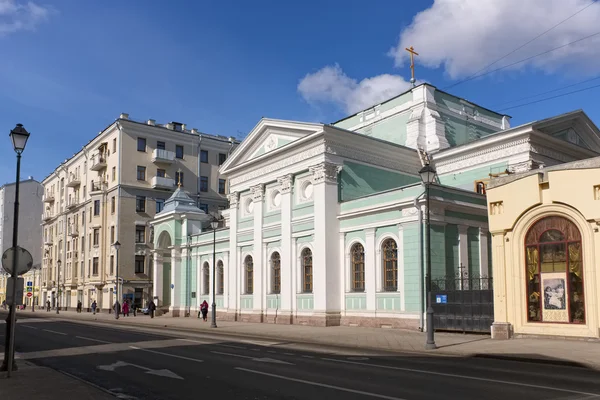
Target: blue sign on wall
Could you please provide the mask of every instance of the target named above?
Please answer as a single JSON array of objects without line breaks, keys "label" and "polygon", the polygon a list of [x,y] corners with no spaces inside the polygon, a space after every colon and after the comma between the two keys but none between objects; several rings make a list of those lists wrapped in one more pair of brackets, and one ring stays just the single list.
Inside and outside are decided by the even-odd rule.
[{"label": "blue sign on wall", "polygon": [[446,304],[447,302],[447,295],[436,295],[436,303],[439,304]]}]

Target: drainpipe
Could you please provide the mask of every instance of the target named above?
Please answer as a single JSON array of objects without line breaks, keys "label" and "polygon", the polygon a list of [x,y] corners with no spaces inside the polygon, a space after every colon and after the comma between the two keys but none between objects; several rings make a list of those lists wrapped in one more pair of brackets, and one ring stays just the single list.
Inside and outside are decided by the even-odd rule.
[{"label": "drainpipe", "polygon": [[197,205],[199,208],[200,202],[200,193],[201,171],[201,147],[202,137],[200,133],[198,135],[199,138],[197,152],[197,196],[196,194],[197,201]]},{"label": "drainpipe", "polygon": [[421,208],[418,203],[420,198],[422,194],[414,199],[414,205],[417,210],[418,217],[419,233],[419,241],[418,264],[420,269],[419,278],[420,309],[419,319],[420,323],[419,328],[420,331],[424,331],[424,316],[425,312],[424,295],[424,251],[423,241],[424,239],[423,218],[423,214]]}]

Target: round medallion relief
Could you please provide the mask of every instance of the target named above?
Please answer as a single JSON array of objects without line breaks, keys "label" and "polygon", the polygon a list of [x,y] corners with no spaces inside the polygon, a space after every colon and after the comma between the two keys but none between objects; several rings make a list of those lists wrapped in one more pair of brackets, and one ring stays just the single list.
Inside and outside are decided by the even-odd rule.
[{"label": "round medallion relief", "polygon": [[250,214],[251,213],[253,212],[254,207],[254,203],[251,198],[246,201],[246,212]]},{"label": "round medallion relief", "polygon": [[304,198],[305,199],[309,199],[312,197],[313,191],[313,186],[311,182],[306,182],[303,186],[302,194]]},{"label": "round medallion relief", "polygon": [[279,191],[275,190],[272,195],[272,205],[277,208],[278,207],[281,205],[281,194]]}]

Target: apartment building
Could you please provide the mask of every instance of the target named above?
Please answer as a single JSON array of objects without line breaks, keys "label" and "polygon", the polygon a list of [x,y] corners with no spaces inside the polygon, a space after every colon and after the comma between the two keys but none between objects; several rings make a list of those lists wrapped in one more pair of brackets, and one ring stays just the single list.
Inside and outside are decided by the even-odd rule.
[{"label": "apartment building", "polygon": [[119,118],[102,131],[77,153],[62,163],[42,182],[44,190],[42,285],[42,302],[50,301],[52,307],[74,309],[80,300],[86,309],[95,300],[101,310],[110,310],[115,301],[117,262],[117,252],[113,245],[117,240],[121,245],[118,255],[119,279],[124,297],[141,306],[148,301],[152,293],[152,234],[149,223],[178,185],[185,189],[204,212],[215,213],[227,207],[227,182],[219,174],[218,170],[239,142],[233,138],[204,134],[181,123],[173,122],[162,125],[151,119],[141,122],[130,119],[128,114],[121,114]]}]

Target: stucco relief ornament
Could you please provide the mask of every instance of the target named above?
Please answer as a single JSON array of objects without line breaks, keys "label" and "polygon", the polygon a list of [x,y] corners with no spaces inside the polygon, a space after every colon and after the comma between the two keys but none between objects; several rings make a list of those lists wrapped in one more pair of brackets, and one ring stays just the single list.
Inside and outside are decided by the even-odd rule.
[{"label": "stucco relief ornament", "polygon": [[276,141],[274,137],[272,135],[267,141],[265,145],[265,152],[268,152],[276,148]]},{"label": "stucco relief ornament", "polygon": [[325,182],[326,183],[337,183],[337,179],[338,175],[342,168],[340,165],[333,164],[329,163],[322,163],[315,166],[310,167],[309,170],[312,174],[312,183],[317,184]]},{"label": "stucco relief ornament", "polygon": [[291,192],[293,180],[293,176],[290,174],[277,178],[278,183],[280,184],[280,188],[279,190],[281,194],[286,194]]},{"label": "stucco relief ornament", "polygon": [[235,192],[234,192],[232,193],[231,193],[227,196],[229,201],[230,208],[237,208],[239,199],[239,193]]},{"label": "stucco relief ornament", "polygon": [[251,188],[252,192],[252,198],[254,202],[259,202],[263,200],[264,196],[264,187],[263,183],[258,185],[254,186]]}]

